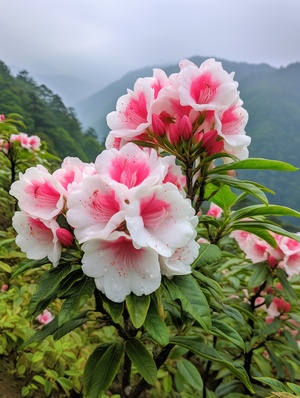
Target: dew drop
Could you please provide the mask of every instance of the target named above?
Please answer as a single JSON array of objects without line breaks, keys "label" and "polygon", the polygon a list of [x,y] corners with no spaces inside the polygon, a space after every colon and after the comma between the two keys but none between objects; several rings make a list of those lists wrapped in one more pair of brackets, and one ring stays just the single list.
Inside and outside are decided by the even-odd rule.
[{"label": "dew drop", "polygon": [[113,288],[116,292],[120,292],[121,290],[121,285],[119,283],[115,282],[113,284]]}]

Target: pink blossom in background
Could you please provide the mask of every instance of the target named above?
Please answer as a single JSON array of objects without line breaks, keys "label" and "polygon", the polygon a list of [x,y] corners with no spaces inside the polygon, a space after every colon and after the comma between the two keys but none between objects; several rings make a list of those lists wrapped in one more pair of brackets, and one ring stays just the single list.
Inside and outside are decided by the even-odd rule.
[{"label": "pink blossom in background", "polygon": [[0,114],[0,122],[3,122],[6,118],[4,114]]},{"label": "pink blossom in background", "polygon": [[20,209],[35,217],[41,218],[45,220],[50,220],[61,212],[64,205],[63,188],[47,170],[44,166],[39,165],[35,167],[28,168],[24,174],[20,172],[19,180],[14,182],[11,186],[10,194],[15,197],[18,201]]},{"label": "pink blossom in background", "polygon": [[58,263],[61,255],[62,246],[57,236],[56,231],[60,228],[58,224],[55,220],[42,220],[37,218],[33,218],[23,211],[17,211],[13,217],[12,224],[18,234],[16,238],[16,243],[24,253],[25,252],[28,258],[37,260],[46,257],[52,262],[55,267]]},{"label": "pink blossom in background", "polygon": [[212,216],[216,218],[220,218],[222,216],[223,212],[223,210],[219,206],[212,202],[211,201],[210,207],[206,214],[209,216]]},{"label": "pink blossom in background", "polygon": [[20,132],[22,133],[15,134],[11,134],[10,139],[10,143],[17,142],[15,141],[20,142],[21,147],[32,151],[37,151],[39,150],[41,145],[41,141],[39,137],[37,136],[28,136],[28,134],[24,133]]},{"label": "pink blossom in background", "polygon": [[283,299],[283,298],[274,297],[273,301],[267,309],[267,311],[268,317],[267,315],[266,322],[268,323],[272,322],[275,318],[280,317],[285,315],[289,312],[291,308],[291,304]]},{"label": "pink blossom in background", "polygon": [[235,238],[241,249],[246,254],[246,258],[256,263],[266,261],[271,268],[279,267],[284,269],[288,277],[300,274],[300,243],[294,239],[270,232],[273,236],[277,244],[276,248],[271,247],[267,242],[250,233],[242,231],[235,231],[230,234]]},{"label": "pink blossom in background", "polygon": [[36,317],[36,320],[42,324],[43,325],[45,325],[51,322],[54,318],[54,317],[51,312],[46,309],[43,312]]},{"label": "pink blossom in background", "polygon": [[7,284],[3,284],[1,288],[1,291],[2,293],[7,291],[9,287],[8,286]]}]

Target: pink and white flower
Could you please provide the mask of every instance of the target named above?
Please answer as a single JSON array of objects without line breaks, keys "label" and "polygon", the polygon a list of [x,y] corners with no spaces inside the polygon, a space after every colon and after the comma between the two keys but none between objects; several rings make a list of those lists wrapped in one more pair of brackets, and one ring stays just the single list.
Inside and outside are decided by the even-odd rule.
[{"label": "pink and white flower", "polygon": [[57,236],[56,232],[60,227],[58,223],[54,219],[50,220],[44,220],[32,217],[28,214],[22,211],[17,211],[13,217],[12,224],[18,234],[16,238],[16,243],[24,253],[25,252],[28,258],[38,260],[47,257],[53,264],[55,266],[57,265],[61,256],[62,246]]},{"label": "pink and white flower", "polygon": [[100,175],[96,174],[85,178],[82,182],[81,189],[70,193],[67,202],[68,210],[66,215],[68,223],[74,228],[74,232],[76,237],[80,243],[96,238],[103,239],[107,238],[113,231],[119,228],[125,219],[125,210],[128,205],[126,202],[128,197],[128,188],[124,185],[113,183],[109,183],[103,179]]},{"label": "pink and white flower", "polygon": [[90,240],[82,245],[84,253],[82,261],[82,269],[85,274],[95,279],[95,283],[98,289],[102,292],[111,300],[115,302],[121,302],[132,292],[138,296],[145,294],[149,294],[157,290],[161,282],[161,274],[157,252],[148,247],[140,248],[139,249],[134,246],[132,240],[123,232],[116,232],[110,236],[111,239],[102,240],[96,239]]},{"label": "pink and white flower", "polygon": [[109,150],[105,150],[96,158],[95,165],[97,171],[105,180],[119,183],[129,188],[132,188],[141,185],[153,185],[159,183],[161,183],[167,172],[167,167],[154,149],[147,149],[143,150],[133,143],[128,143],[119,150],[113,149]]},{"label": "pink and white flower", "polygon": [[142,187],[134,191],[130,197],[128,207],[125,218],[128,231],[136,245],[140,247],[145,247],[149,246],[163,256],[170,257],[176,249],[181,248],[188,244],[190,240],[195,238],[196,234],[193,224],[197,218],[194,215],[194,211],[188,199],[184,199],[173,184],[169,183],[152,187]]},{"label": "pink and white flower", "polygon": [[58,215],[62,211],[64,204],[63,188],[49,172],[45,167],[38,165],[39,166],[27,169],[25,173],[20,173],[19,180],[14,182],[11,186],[10,193],[13,196],[18,200],[20,209],[28,213],[33,217],[37,217],[45,220],[49,220]]}]

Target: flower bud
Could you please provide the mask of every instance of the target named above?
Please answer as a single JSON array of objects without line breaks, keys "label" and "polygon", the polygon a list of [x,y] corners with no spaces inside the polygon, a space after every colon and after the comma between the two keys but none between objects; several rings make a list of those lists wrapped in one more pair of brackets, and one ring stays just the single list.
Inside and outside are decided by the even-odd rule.
[{"label": "flower bud", "polygon": [[68,247],[72,246],[74,242],[74,238],[71,232],[64,228],[58,228],[56,231],[56,236],[63,246]]}]

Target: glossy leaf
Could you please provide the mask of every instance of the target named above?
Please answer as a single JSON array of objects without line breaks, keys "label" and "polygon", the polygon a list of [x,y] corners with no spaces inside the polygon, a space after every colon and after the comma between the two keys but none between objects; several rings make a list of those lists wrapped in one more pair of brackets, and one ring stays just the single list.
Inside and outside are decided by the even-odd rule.
[{"label": "glossy leaf", "polygon": [[67,322],[71,319],[77,314],[81,307],[93,294],[95,288],[95,284],[93,278],[84,277],[83,279],[73,284],[71,288],[73,292],[64,302],[61,308],[58,318],[58,325],[60,326]]},{"label": "glossy leaf", "polygon": [[103,344],[96,348],[94,352],[90,356],[87,362],[84,372],[84,385],[87,398],[99,398],[103,393],[111,384],[118,372],[124,349],[123,344],[119,343],[114,343],[110,344]]},{"label": "glossy leaf", "polygon": [[204,342],[202,336],[200,339],[196,336],[175,336],[170,339],[170,343],[176,344],[184,347],[203,358],[204,358],[210,361],[218,363],[228,369],[237,377],[243,382],[250,392],[254,393],[249,377],[245,370],[242,366],[236,365],[224,358],[221,353],[217,351],[212,347],[208,345]]},{"label": "glossy leaf", "polygon": [[[216,185],[212,184],[207,184],[206,188],[205,189],[205,197],[220,207],[226,212],[234,203],[236,199],[237,195],[231,191],[230,187],[227,185],[225,185],[219,188]],[[215,194],[213,193],[217,190]]]},{"label": "glossy leaf", "polygon": [[102,299],[102,303],[105,310],[110,315],[112,319],[115,323],[119,323],[123,313],[124,307],[124,302],[120,303],[117,303],[110,300],[103,294],[100,293]]},{"label": "glossy leaf", "polygon": [[195,366],[191,362],[184,358],[177,362],[177,368],[180,373],[186,382],[188,384],[196,390],[198,391],[202,391],[203,387],[203,381],[201,376],[199,372]]},{"label": "glossy leaf", "polygon": [[253,271],[248,282],[248,287],[251,289],[260,285],[266,280],[270,272],[270,270],[269,266],[265,263],[257,263],[252,266]]},{"label": "glossy leaf", "polygon": [[74,269],[72,265],[65,265],[63,266],[59,266],[50,270],[43,274],[43,276],[39,282],[37,290],[31,299],[29,306],[28,312],[28,316],[32,316],[37,315],[45,309],[52,300],[56,297],[61,281]]},{"label": "glossy leaf", "polygon": [[300,212],[293,210],[288,207],[276,205],[269,205],[267,206],[259,204],[257,205],[249,206],[242,209],[236,211],[231,213],[230,219],[231,221],[236,220],[242,219],[247,217],[264,216],[285,216],[300,217]]},{"label": "glossy leaf", "polygon": [[259,184],[249,181],[244,181],[238,180],[232,177],[226,176],[215,176],[210,178],[209,182],[214,184],[215,185],[219,185],[223,186],[224,184],[232,187],[236,189],[241,190],[253,195],[265,204],[268,204],[268,200],[264,192],[262,191],[266,191],[272,193],[274,192],[270,190],[265,187],[264,187]]},{"label": "glossy leaf", "polygon": [[239,347],[244,351],[245,351],[245,344],[242,338],[237,331],[230,326],[223,322],[213,318],[212,323],[212,333],[217,336],[222,337],[230,341],[231,342],[235,345]]},{"label": "glossy leaf", "polygon": [[150,303],[150,295],[148,295],[136,296],[135,294],[131,294],[126,297],[126,305],[132,322],[134,327],[138,329],[139,328],[144,324],[146,318]]},{"label": "glossy leaf", "polygon": [[266,377],[252,377],[256,380],[271,387],[273,391],[284,392],[288,392],[288,390],[284,385],[283,383],[278,380],[272,378]]},{"label": "glossy leaf", "polygon": [[153,358],[144,345],[138,339],[134,338],[130,338],[125,344],[125,350],[128,356],[146,382],[152,385],[156,382],[157,378],[157,368]]},{"label": "glossy leaf", "polygon": [[288,163],[282,161],[265,159],[261,158],[249,158],[247,159],[218,166],[208,172],[211,173],[218,173],[227,171],[232,170],[246,169],[247,170],[253,169],[254,170],[274,170],[288,172],[294,171],[298,170],[298,168]]},{"label": "glossy leaf", "polygon": [[195,261],[195,265],[198,267],[205,266],[213,263],[220,260],[222,257],[222,253],[220,249],[217,245],[206,243],[201,243],[200,246],[199,253],[197,258]]},{"label": "glossy leaf", "polygon": [[172,300],[180,300],[182,305],[182,309],[188,313],[207,331],[209,331],[211,327],[211,319],[210,308],[206,298],[200,287],[192,275],[185,275],[183,276],[176,276],[171,279],[165,278],[164,282],[168,290]]},{"label": "glossy leaf", "polygon": [[169,334],[168,329],[165,323],[160,316],[158,309],[154,301],[152,299],[150,305],[144,324],[144,328],[145,327],[149,334],[157,343],[161,345],[165,345],[168,344],[169,340]]}]

